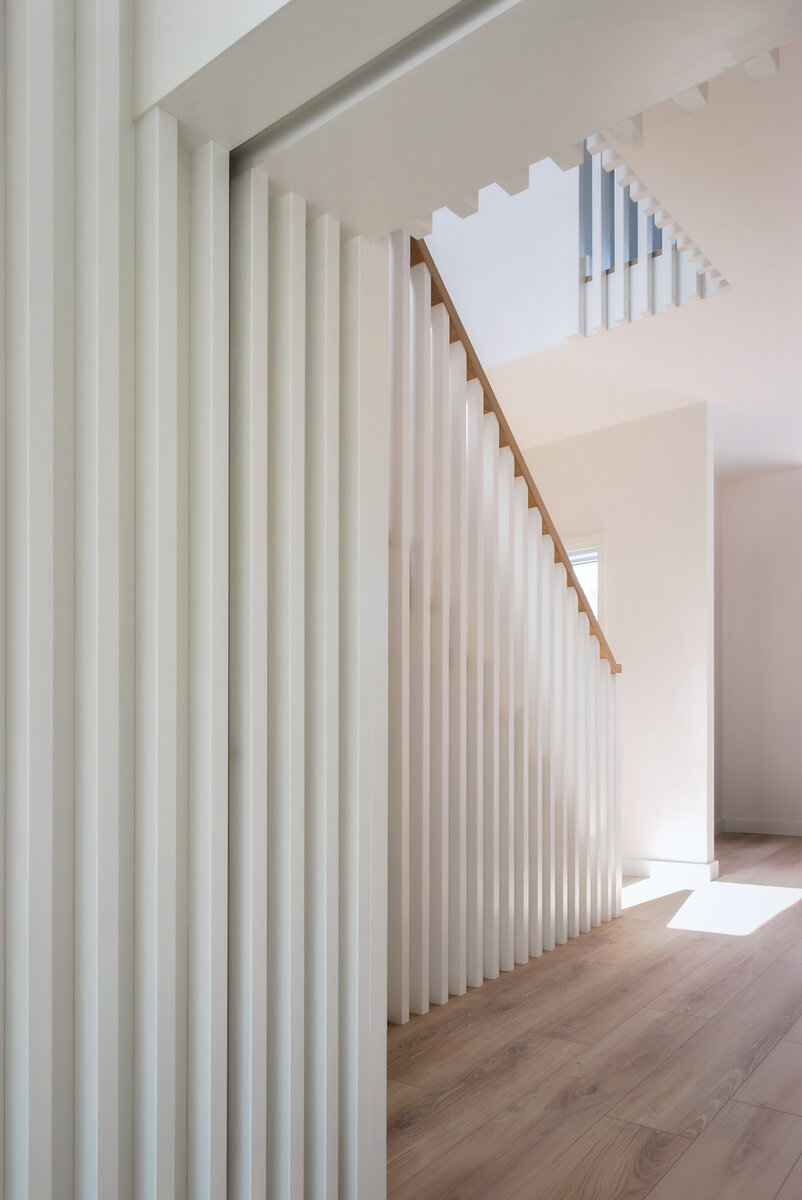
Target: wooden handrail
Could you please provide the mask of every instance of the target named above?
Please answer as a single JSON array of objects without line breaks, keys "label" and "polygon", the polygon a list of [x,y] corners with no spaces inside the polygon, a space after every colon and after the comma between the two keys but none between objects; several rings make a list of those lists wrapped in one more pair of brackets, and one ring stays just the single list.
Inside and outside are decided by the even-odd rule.
[{"label": "wooden handrail", "polygon": [[484,410],[495,414],[499,427],[499,445],[509,447],[513,455],[515,475],[524,478],[529,494],[529,507],[536,507],[540,512],[544,531],[550,535],[554,544],[555,562],[561,562],[566,570],[569,584],[577,593],[579,608],[587,615],[592,633],[598,639],[600,655],[608,661],[612,674],[622,671],[611,650],[574,571],[567,552],[544,502],[535,484],[521,450],[513,435],[494,392],[428,248],[423,240],[411,239],[410,248],[411,265],[425,264],[430,274],[432,286],[432,305],[443,303],[449,316],[450,342],[460,341],[466,353],[468,379],[478,379],[484,394]]}]

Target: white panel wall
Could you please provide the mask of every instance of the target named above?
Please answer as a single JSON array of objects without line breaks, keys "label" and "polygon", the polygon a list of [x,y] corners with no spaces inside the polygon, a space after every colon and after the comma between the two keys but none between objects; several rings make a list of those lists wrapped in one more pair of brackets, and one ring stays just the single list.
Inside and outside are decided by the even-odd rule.
[{"label": "white panel wall", "polygon": [[[716,616],[720,637],[716,704],[721,713],[721,743],[717,750],[716,785],[721,794],[720,816],[726,829],[739,832],[801,834],[802,828],[798,799],[798,782],[802,765],[802,745],[797,734],[802,688],[799,666],[802,649],[802,634],[796,614],[802,579],[802,539],[799,532],[802,509],[802,470],[795,468],[722,483],[716,493],[718,609]],[[782,563],[782,583],[776,576],[777,563]]]},{"label": "white panel wall", "polygon": [[[713,603],[709,415],[705,406],[696,405],[528,450],[527,460],[558,527],[569,538],[603,530],[606,561],[605,626],[624,666],[619,717],[625,750],[620,770],[622,855],[647,867],[650,860],[692,864],[704,874],[713,857],[712,740],[712,640],[708,635]],[[594,775],[601,751],[598,739],[588,728],[589,780]],[[682,461],[683,487],[677,488],[676,462]],[[660,639],[654,639],[655,622],[664,630]],[[588,709],[588,723],[596,719]]]},{"label": "white panel wall", "polygon": [[450,323],[446,305],[432,302],[432,280],[424,262],[410,267],[410,238],[394,234],[391,243],[394,466],[392,470],[390,544],[390,701],[388,1016],[396,1024],[556,946],[591,926],[591,873],[597,889],[595,924],[614,916],[619,872],[616,839],[596,833],[615,826],[614,733],[614,680],[569,582],[523,479],[516,476],[512,449],[500,446],[500,426],[476,377],[466,381],[467,352],[456,339],[449,347]]}]

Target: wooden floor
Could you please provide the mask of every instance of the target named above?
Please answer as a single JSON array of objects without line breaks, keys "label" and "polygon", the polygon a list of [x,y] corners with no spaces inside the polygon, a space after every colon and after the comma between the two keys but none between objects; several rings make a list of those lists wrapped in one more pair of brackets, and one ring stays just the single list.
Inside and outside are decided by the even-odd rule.
[{"label": "wooden floor", "polygon": [[[621,918],[411,1021],[388,1033],[388,1181],[391,1200],[640,1200],[802,1200],[802,854],[802,838],[726,835],[716,842],[723,884],[769,885],[754,891],[714,884],[704,904],[686,891],[631,907]],[[745,894],[763,923],[749,933],[721,932],[742,926],[741,903]]]}]

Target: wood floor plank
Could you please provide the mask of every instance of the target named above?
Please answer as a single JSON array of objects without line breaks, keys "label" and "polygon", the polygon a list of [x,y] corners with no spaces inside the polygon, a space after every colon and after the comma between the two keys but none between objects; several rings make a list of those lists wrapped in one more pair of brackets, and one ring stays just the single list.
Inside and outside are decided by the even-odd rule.
[{"label": "wood floor plank", "polygon": [[802,962],[802,938],[796,942],[787,950],[783,956],[783,958],[789,961]]},{"label": "wood floor plank", "polygon": [[[388,1188],[393,1200],[638,1200],[802,1200],[801,1105],[795,1075],[802,1075],[802,902],[795,903],[745,937],[702,934],[669,926],[687,896],[676,893],[627,909],[622,917],[590,932],[388,1033]],[[730,834],[715,843],[723,880],[751,886],[802,887],[802,839]],[[583,1028],[582,1040],[567,1035],[576,1026]]]},{"label": "wood floor plank", "polygon": [[465,997],[452,999],[445,1005],[430,1009],[428,1014],[414,1016],[403,1026],[388,1026],[388,1076],[396,1079],[396,1068],[399,1064],[405,1066],[426,1054],[433,1048],[448,1042],[451,1037],[463,1035],[466,1030],[475,1030],[481,1026],[484,1012],[488,1009],[488,997],[478,992],[468,1004]]},{"label": "wood floor plank", "polygon": [[750,947],[775,957],[783,956],[802,936],[802,901],[787,909],[768,921],[753,932],[740,939],[744,947]]},{"label": "wood floor plank", "polygon": [[794,1115],[802,1116],[802,1043],[783,1041],[774,1048],[735,1093],[734,1098],[757,1106],[765,1106]]},{"label": "wood floor plank", "polygon": [[[529,1200],[642,1200],[691,1144],[692,1140],[603,1117],[584,1135],[552,1163],[543,1167],[538,1164],[520,1196],[524,1195]],[[508,1180],[505,1186],[512,1187],[515,1181]]]},{"label": "wood floor plank", "polygon": [[703,1017],[713,1017],[754,980],[762,974],[774,960],[771,956],[751,947],[744,948],[736,944],[727,948],[650,1002],[650,1007],[679,1012],[690,1012]]},{"label": "wood floor plank", "polygon": [[689,1015],[657,1013],[643,1009],[594,1046],[589,1047],[539,1085],[502,1110],[418,1174],[396,1186],[394,1179],[391,1194],[395,1200],[474,1200],[526,1194],[517,1189],[586,1133],[620,1098],[700,1029],[705,1022]]},{"label": "wood floor plank", "polygon": [[802,1042],[802,1018],[791,1027],[785,1036],[785,1040],[793,1042]]},{"label": "wood floor plank", "polygon": [[801,1155],[796,1164],[792,1169],[785,1182],[776,1196],[775,1200],[798,1200],[802,1195],[802,1157]]},{"label": "wood floor plank", "polygon": [[394,1080],[388,1080],[387,1097],[387,1108],[388,1128],[397,1118],[399,1114],[414,1104],[423,1102],[429,1095],[422,1089]]},{"label": "wood floor plank", "polygon": [[610,1115],[679,1134],[696,1137],[802,1014],[802,965],[778,960],[706,1024],[705,1028],[675,1052],[667,1062],[634,1090]]},{"label": "wood floor plank", "polygon": [[726,940],[717,935],[686,933],[634,964],[621,970],[615,983],[601,986],[571,1002],[563,1002],[556,1017],[542,1027],[553,1036],[591,1044],[598,1040],[607,1031],[662,994],[675,982],[721,953],[726,945]]},{"label": "wood floor plank", "polygon": [[582,1048],[576,1044],[533,1035],[513,1041],[482,1059],[474,1066],[462,1074],[454,1086],[434,1094],[410,1087],[406,1102],[394,1106],[388,1125],[387,1153],[389,1170],[396,1186],[406,1181],[520,1095],[529,1090],[575,1056]]},{"label": "wood floor plank", "polygon": [[739,834],[737,835],[719,835],[716,839],[716,857],[719,862],[719,879],[729,879],[740,871],[747,870],[760,872],[759,865],[763,859],[770,857],[782,846],[795,844],[795,839],[783,837],[769,837],[759,834]]},{"label": "wood floor plank", "polygon": [[568,963],[564,971],[552,973],[539,984],[533,982],[528,991],[497,993],[492,984],[486,984],[480,1013],[465,1008],[464,1019],[456,1023],[442,1024],[436,1036],[406,1055],[391,1051],[388,1063],[389,1076],[431,1090],[452,1087],[477,1055],[477,1047],[483,1056],[523,1034],[532,1032],[552,1020],[565,1003],[588,992],[598,983],[608,981],[615,976],[615,967],[578,958]]},{"label": "wood floor plank", "polygon": [[[773,1200],[802,1151],[802,1119],[787,1114],[730,1101],[648,1195],[651,1200]],[[798,1200],[798,1194],[788,1200]]]}]

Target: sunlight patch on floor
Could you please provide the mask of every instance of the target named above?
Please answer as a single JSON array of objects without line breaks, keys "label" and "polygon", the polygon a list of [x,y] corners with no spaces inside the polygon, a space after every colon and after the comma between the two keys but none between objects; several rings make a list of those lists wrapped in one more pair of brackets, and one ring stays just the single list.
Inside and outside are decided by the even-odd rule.
[{"label": "sunlight patch on floor", "polygon": [[668,924],[668,928],[743,936],[751,933],[802,899],[802,889],[715,881],[693,892]]}]

